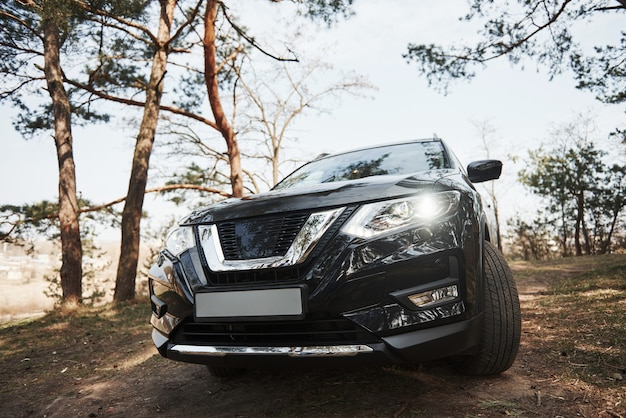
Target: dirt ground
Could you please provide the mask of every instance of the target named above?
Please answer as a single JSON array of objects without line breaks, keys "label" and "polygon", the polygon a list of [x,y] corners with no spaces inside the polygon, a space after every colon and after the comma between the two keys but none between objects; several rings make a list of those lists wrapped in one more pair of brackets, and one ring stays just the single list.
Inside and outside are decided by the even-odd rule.
[{"label": "dirt ground", "polygon": [[[235,378],[219,379],[211,376],[204,366],[172,362],[158,356],[149,337],[150,328],[146,323],[144,331],[118,342],[114,337],[99,336],[77,341],[66,353],[51,352],[49,361],[54,362],[61,354],[75,362],[59,361],[57,368],[45,378],[28,376],[29,365],[17,370],[25,375],[10,380],[20,386],[0,392],[0,417],[264,417],[481,417],[504,416],[571,417],[626,417],[626,385],[620,376],[625,376],[626,370],[612,369],[597,377],[597,384],[577,377],[569,371],[578,366],[565,350],[556,349],[548,342],[557,338],[556,331],[542,322],[541,301],[548,295],[545,274],[529,275],[527,265],[513,264],[513,270],[523,274],[517,275],[523,316],[523,333],[519,355],[512,368],[500,376],[479,378],[458,374],[445,362],[434,362],[410,368],[380,367],[354,369],[251,371]],[[88,354],[101,352],[95,348],[87,350],[90,344],[122,353],[113,364]],[[23,358],[20,362],[27,363],[35,360]]]}]

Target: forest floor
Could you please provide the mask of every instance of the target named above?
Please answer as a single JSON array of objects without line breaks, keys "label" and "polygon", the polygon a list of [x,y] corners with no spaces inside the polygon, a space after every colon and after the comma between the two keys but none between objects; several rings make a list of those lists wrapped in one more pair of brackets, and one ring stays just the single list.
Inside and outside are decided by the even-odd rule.
[{"label": "forest floor", "polygon": [[0,324],[0,417],[294,417],[488,417],[504,415],[530,417],[626,417],[626,255],[617,255],[571,258],[538,263],[511,262],[520,295],[523,325],[520,352],[512,368],[497,377],[473,377],[459,374],[444,361],[428,363],[413,367],[368,367],[348,369],[249,371],[237,377],[222,379],[211,376],[204,366],[174,362],[160,357],[150,340],[149,305],[143,301],[126,305],[51,312],[44,316]]}]

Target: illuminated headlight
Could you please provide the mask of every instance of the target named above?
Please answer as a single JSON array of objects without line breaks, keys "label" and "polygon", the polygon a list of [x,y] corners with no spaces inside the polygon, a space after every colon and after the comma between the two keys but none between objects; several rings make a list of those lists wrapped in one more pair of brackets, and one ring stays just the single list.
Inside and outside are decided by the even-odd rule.
[{"label": "illuminated headlight", "polygon": [[437,219],[445,217],[455,212],[459,204],[461,194],[457,191],[448,191],[439,193],[427,194],[405,198],[385,201],[364,205],[342,228],[343,233],[361,238],[369,238],[398,229],[413,225],[426,224]]},{"label": "illuminated headlight", "polygon": [[195,242],[194,235],[192,227],[184,226],[182,227],[177,227],[170,230],[167,236],[165,245],[166,249],[176,256],[180,255],[183,252],[195,246]]},{"label": "illuminated headlight", "polygon": [[416,306],[420,308],[426,308],[433,305],[452,301],[458,298],[459,294],[457,285],[452,285],[412,295],[407,298]]}]

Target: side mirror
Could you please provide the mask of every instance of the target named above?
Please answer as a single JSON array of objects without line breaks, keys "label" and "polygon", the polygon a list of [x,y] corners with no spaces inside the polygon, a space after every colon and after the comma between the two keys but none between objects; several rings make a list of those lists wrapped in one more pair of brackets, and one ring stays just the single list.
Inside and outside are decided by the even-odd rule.
[{"label": "side mirror", "polygon": [[471,162],[467,167],[467,171],[469,179],[473,183],[478,183],[486,181],[498,179],[500,176],[502,169],[502,162],[498,160],[482,160],[480,161]]}]

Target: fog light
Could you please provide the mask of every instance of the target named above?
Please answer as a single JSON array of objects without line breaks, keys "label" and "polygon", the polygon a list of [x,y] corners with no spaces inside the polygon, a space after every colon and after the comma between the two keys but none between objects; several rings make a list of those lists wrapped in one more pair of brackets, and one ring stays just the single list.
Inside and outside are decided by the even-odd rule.
[{"label": "fog light", "polygon": [[416,307],[423,308],[431,306],[436,304],[443,303],[455,300],[459,294],[457,285],[453,285],[422,292],[409,296],[408,298]]}]

